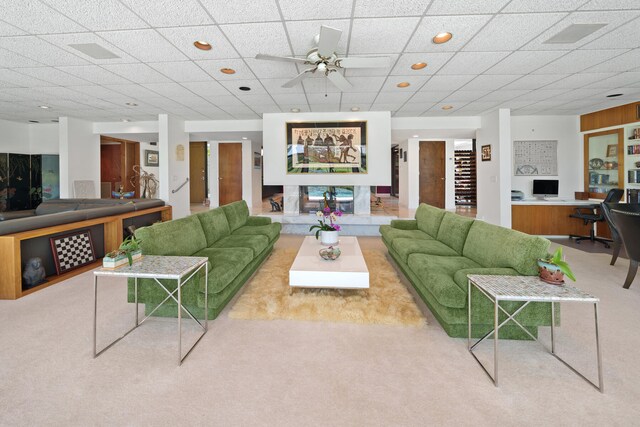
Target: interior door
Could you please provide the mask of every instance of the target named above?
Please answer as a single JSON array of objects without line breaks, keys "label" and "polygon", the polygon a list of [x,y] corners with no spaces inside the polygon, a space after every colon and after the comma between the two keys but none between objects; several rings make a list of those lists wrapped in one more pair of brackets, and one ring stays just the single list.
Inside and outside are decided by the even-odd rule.
[{"label": "interior door", "polygon": [[190,203],[202,203],[206,197],[206,151],[207,149],[206,142],[190,142],[190,151],[189,155],[190,163]]},{"label": "interior door", "polygon": [[135,171],[135,166],[140,166],[140,151],[139,142],[127,141],[123,142],[125,157],[123,164],[124,168],[122,175],[124,176],[124,180],[122,184],[126,192],[135,191],[134,197],[136,198],[140,197],[139,175]]},{"label": "interior door", "polygon": [[221,143],[218,145],[219,197],[219,205],[224,205],[242,199],[242,143]]},{"label": "interior door", "polygon": [[419,147],[419,199],[420,203],[424,203],[441,208],[445,207],[445,141],[421,141]]},{"label": "interior door", "polygon": [[116,142],[101,143],[101,184],[108,184],[108,191],[106,187],[104,192],[101,191],[101,198],[111,198],[111,192],[119,190],[116,187],[116,183],[122,181],[121,172],[122,168],[121,153],[121,144]]}]

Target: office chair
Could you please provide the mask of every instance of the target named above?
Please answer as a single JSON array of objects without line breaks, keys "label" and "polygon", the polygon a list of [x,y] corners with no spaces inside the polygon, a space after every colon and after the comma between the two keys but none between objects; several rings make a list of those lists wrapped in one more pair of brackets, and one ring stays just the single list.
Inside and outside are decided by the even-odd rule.
[{"label": "office chair", "polygon": [[611,231],[613,243],[613,253],[610,265],[614,265],[619,255],[620,249],[623,243],[619,231],[611,214],[611,210],[614,210],[626,212],[633,212],[640,213],[640,204],[636,203],[603,203],[601,205],[602,212]]},{"label": "office chair", "polygon": [[636,276],[638,265],[640,258],[640,245],[637,243],[640,238],[640,213],[634,212],[626,212],[618,210],[611,210],[612,217],[616,225],[628,256],[630,264],[627,276],[623,288],[628,289]]},{"label": "office chair", "polygon": [[[591,224],[590,232],[589,236],[570,235],[569,237],[578,243],[583,240],[589,240],[592,242],[599,242],[604,244],[605,248],[610,248],[609,244],[612,240],[595,236],[595,223],[604,221],[605,218],[599,205],[590,205],[588,206],[576,208],[576,213],[569,215],[571,217],[583,220],[585,225]],[[614,203],[619,202],[622,198],[625,191],[621,189],[611,189],[607,194],[607,195],[602,203]]]}]

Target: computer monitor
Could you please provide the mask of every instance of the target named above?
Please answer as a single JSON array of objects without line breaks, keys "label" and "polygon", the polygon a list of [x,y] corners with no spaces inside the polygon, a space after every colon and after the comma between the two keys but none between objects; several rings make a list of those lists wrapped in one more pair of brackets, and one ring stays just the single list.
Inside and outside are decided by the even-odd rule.
[{"label": "computer monitor", "polygon": [[532,193],[534,197],[542,198],[551,196],[556,197],[558,196],[559,180],[543,180],[533,179],[533,189]]}]

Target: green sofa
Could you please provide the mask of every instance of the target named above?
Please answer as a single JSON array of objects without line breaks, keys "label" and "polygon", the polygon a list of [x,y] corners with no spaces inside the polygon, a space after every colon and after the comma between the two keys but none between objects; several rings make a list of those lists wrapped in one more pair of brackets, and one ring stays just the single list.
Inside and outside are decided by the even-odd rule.
[{"label": "green sofa", "polygon": [[[208,268],[208,295],[205,296],[205,274],[196,276],[183,286],[182,302],[195,316],[204,317],[204,297],[208,298],[208,319],[214,319],[269,255],[280,235],[281,223],[272,223],[270,218],[250,216],[246,201],[239,201],[217,208],[183,218],[156,224],[136,230],[135,237],[139,239],[143,255],[194,256],[207,257],[209,261]],[[138,283],[138,301],[145,304],[145,313],[149,313],[168,295],[151,279],[140,279]],[[175,302],[168,301],[154,313],[160,316],[177,317],[177,308]],[[134,289],[133,280],[129,279],[128,298],[129,302],[134,302]],[[176,289],[176,281],[160,281],[170,290]]]},{"label": "green sofa", "polygon": [[[390,225],[381,225],[380,232],[390,255],[448,334],[453,337],[466,337],[468,321],[467,303],[468,299],[468,274],[521,275],[538,275],[536,260],[547,255],[550,244],[548,240],[452,213],[426,204],[421,204],[416,211],[415,220],[393,220]],[[474,337],[481,337],[493,328],[493,303],[476,289],[472,287],[472,332]],[[549,303],[531,303],[515,318],[536,337],[537,327],[551,325],[551,308]],[[511,321],[500,329],[500,338],[528,339],[527,334]],[[505,302],[500,305],[511,313],[523,303]],[[501,321],[507,319],[505,314],[501,312]]]}]

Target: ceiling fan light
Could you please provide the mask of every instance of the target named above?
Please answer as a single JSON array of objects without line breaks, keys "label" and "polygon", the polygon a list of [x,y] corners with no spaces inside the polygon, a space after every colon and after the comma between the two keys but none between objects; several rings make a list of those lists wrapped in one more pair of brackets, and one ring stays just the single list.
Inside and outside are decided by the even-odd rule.
[{"label": "ceiling fan light", "polygon": [[294,113],[296,113],[300,112],[300,109],[298,108],[291,108],[291,110],[290,111]]},{"label": "ceiling fan light", "polygon": [[229,75],[235,74],[237,72],[233,69],[229,68],[224,67],[226,68],[221,68],[220,71],[221,73]]},{"label": "ceiling fan light", "polygon": [[396,86],[400,88],[405,88],[410,86],[410,83],[408,82],[401,82],[396,85]]},{"label": "ceiling fan light", "polygon": [[449,110],[455,108],[451,105],[446,105],[441,108],[444,110]]},{"label": "ceiling fan light", "polygon": [[452,38],[452,34],[448,32],[442,32],[433,37],[433,43],[438,44],[446,43],[447,42]]},{"label": "ceiling fan light", "polygon": [[205,41],[198,40],[193,43],[196,48],[206,51],[211,50],[212,46],[209,43]]},{"label": "ceiling fan light", "polygon": [[427,63],[423,62],[418,62],[420,63],[416,63],[411,66],[411,69],[415,70],[419,70],[424,69],[427,65]]}]

